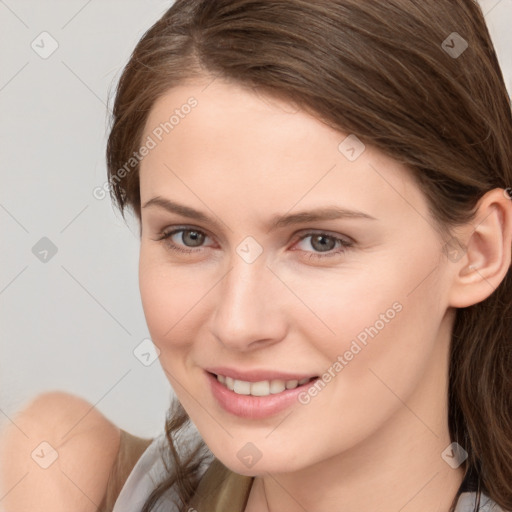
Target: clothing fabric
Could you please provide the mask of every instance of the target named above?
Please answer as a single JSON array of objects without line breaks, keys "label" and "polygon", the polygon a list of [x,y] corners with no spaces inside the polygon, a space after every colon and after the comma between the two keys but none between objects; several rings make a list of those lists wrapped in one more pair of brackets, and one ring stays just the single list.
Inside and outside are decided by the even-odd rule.
[{"label": "clothing fabric", "polygon": [[[191,503],[190,512],[243,512],[246,504],[253,479],[247,476],[238,475],[227,468],[209,451],[208,455],[199,468],[198,473],[201,479],[194,498]],[[133,468],[120,492],[117,500],[114,505],[113,512],[140,512],[148,497],[158,484],[166,477],[167,473],[162,455],[166,453],[167,441],[164,433],[153,440],[144,452]],[[455,512],[473,512],[475,508],[477,495],[471,478],[466,478],[461,487],[462,492],[457,503]],[[193,427],[186,431],[176,444],[179,453],[183,454],[200,439],[197,430]],[[155,512],[177,512],[177,494],[172,487],[155,508]],[[482,492],[478,512],[506,512]]]},{"label": "clothing fabric", "polygon": [[[160,482],[164,480],[168,473],[166,464],[169,468],[172,464],[168,451],[168,443],[164,432],[152,441],[137,461],[121,489],[111,512],[140,512],[147,499]],[[185,457],[192,451],[194,444],[198,442],[200,438],[198,433],[193,425],[174,438],[176,448],[180,456]],[[153,512],[174,512],[178,508],[172,503],[177,501],[177,494],[174,488],[170,488]],[[209,451],[209,455],[198,468],[198,475],[202,477],[216,457]]]}]

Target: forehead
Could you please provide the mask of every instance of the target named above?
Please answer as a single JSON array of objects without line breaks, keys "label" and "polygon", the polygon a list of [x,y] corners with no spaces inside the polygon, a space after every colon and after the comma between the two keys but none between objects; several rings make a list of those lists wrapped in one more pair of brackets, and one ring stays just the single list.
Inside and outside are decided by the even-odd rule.
[{"label": "forehead", "polygon": [[141,198],[143,202],[154,195],[186,195],[197,205],[199,197],[217,197],[220,203],[228,201],[243,208],[255,201],[271,205],[273,201],[281,202],[281,210],[289,209],[299,202],[304,206],[318,198],[348,207],[366,208],[369,214],[385,206],[390,210],[411,209],[410,202],[417,202],[420,208],[424,200],[408,170],[372,147],[367,146],[356,160],[347,158],[346,149],[347,141],[358,144],[352,135],[335,130],[318,119],[283,100],[264,95],[243,87],[216,79],[212,82],[193,82],[172,88],[155,103],[146,122],[143,139],[153,138],[155,145],[141,163]]},{"label": "forehead", "polygon": [[[162,138],[179,140],[181,134],[188,137],[193,133],[194,138],[202,140],[202,152],[220,138],[236,138],[239,143],[244,141],[248,144],[241,149],[248,150],[248,146],[253,146],[259,142],[271,147],[277,135],[281,144],[286,136],[290,142],[307,137],[313,144],[316,138],[324,138],[328,131],[335,142],[341,136],[316,118],[300,110],[295,106],[285,101],[243,86],[216,79],[211,82],[200,82],[196,81],[170,89],[156,101],[148,117],[144,131],[146,135],[163,130]],[[336,150],[336,144],[331,145],[331,150]],[[237,146],[232,146],[232,151],[236,150]]]}]

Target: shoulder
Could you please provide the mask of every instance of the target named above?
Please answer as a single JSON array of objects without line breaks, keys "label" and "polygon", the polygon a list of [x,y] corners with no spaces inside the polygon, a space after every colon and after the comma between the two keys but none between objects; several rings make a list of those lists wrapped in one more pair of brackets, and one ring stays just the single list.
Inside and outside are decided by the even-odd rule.
[{"label": "shoulder", "polygon": [[454,512],[474,512],[476,509],[480,512],[507,512],[509,511],[502,508],[486,494],[482,492],[479,499],[477,492],[473,491],[462,492],[457,502],[456,507]]},{"label": "shoulder", "polygon": [[122,432],[90,403],[79,397],[61,392],[52,392],[38,395],[11,419],[11,423],[0,434],[0,492],[3,497],[2,504],[6,512],[25,510],[35,512],[51,510],[55,512],[73,510],[77,512],[97,512],[105,499],[111,475],[120,451]]}]

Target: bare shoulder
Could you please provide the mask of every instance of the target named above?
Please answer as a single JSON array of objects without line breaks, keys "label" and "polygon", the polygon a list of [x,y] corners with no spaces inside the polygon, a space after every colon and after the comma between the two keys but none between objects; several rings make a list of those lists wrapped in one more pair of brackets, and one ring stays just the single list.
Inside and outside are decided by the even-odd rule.
[{"label": "bare shoulder", "polygon": [[0,434],[0,510],[7,512],[25,510],[35,512],[52,510],[56,512],[73,510],[77,512],[97,512],[105,496],[110,473],[120,448],[121,431],[90,403],[79,397],[64,392],[51,392],[39,395],[27,404],[13,417],[11,422]]}]

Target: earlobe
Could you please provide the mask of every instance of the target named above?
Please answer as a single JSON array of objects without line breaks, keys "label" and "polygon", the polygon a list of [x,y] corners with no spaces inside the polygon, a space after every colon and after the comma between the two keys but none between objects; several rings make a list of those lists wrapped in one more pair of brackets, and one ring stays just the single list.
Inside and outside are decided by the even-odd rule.
[{"label": "earlobe", "polygon": [[474,222],[468,225],[463,235],[466,249],[464,256],[454,263],[453,283],[450,292],[450,306],[459,308],[469,306],[483,301],[489,297],[503,280],[506,274],[510,271],[512,246],[512,201],[504,189],[496,188],[486,193],[480,200]]}]

